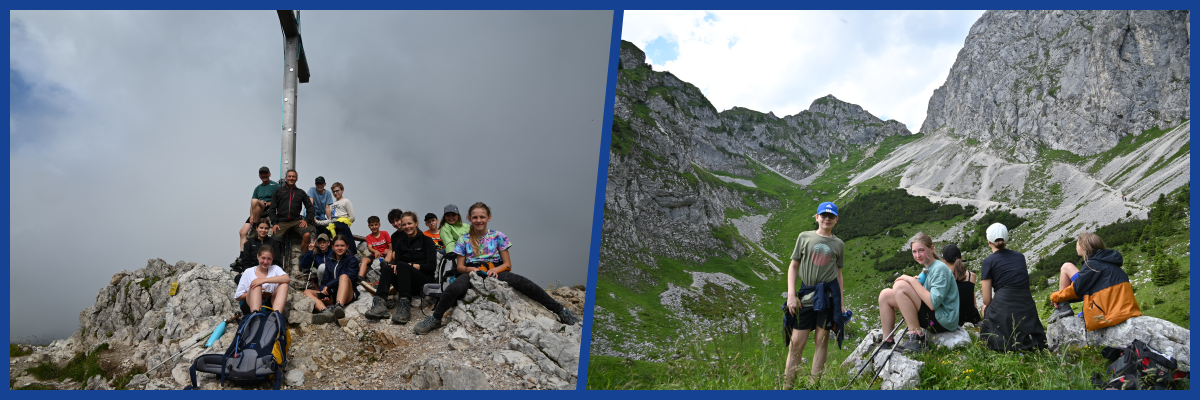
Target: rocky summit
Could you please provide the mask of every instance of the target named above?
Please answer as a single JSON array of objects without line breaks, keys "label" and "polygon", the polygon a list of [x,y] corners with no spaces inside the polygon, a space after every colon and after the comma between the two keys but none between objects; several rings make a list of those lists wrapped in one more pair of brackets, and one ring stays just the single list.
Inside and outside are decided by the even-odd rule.
[{"label": "rocky summit", "polygon": [[[287,306],[291,332],[290,360],[284,371],[284,389],[574,389],[578,372],[581,325],[561,325],[554,314],[500,281],[472,276],[474,288],[443,319],[444,326],[425,336],[415,335],[411,329],[431,311],[433,303],[414,300],[413,320],[404,326],[369,320],[361,315],[371,306],[369,293],[347,307],[347,317],[329,325],[311,325],[312,301],[299,293],[304,284],[298,271],[290,271],[293,278]],[[232,316],[237,309],[232,272],[223,267],[182,262],[172,265],[155,258],[140,270],[120,272],[98,293],[96,303],[80,313],[80,330],[67,339],[32,348],[32,354],[14,358],[9,365],[14,387],[106,389],[115,386],[119,376],[126,375],[120,384],[129,389],[179,389],[189,384],[188,368],[198,355],[225,352],[236,333],[231,328],[211,347],[205,348],[203,343],[218,323]],[[74,357],[93,352],[104,344],[109,348],[100,354],[100,367],[106,372],[89,377],[86,382],[39,380],[27,370],[44,362],[62,366]],[[579,289],[563,287],[549,292],[561,304],[582,316],[585,293]],[[200,389],[221,389],[219,382],[213,374],[197,373]],[[268,383],[258,387],[231,386],[227,389],[271,388]],[[178,281],[177,294],[170,296],[170,285]]]}]

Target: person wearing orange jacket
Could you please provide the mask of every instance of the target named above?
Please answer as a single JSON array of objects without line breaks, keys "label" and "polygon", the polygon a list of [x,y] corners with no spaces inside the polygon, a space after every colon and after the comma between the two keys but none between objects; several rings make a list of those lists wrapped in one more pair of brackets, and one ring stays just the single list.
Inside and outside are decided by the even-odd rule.
[{"label": "person wearing orange jacket", "polygon": [[1082,312],[1086,330],[1091,331],[1116,325],[1130,318],[1142,315],[1136,299],[1128,276],[1122,268],[1123,256],[1114,249],[1106,249],[1102,238],[1090,232],[1083,232],[1078,236],[1076,246],[1077,254],[1083,258],[1082,266],[1078,267],[1066,262],[1060,270],[1060,290],[1051,294],[1050,299],[1055,305],[1056,309],[1050,318],[1050,322],[1075,314],[1069,303],[1082,301]]}]

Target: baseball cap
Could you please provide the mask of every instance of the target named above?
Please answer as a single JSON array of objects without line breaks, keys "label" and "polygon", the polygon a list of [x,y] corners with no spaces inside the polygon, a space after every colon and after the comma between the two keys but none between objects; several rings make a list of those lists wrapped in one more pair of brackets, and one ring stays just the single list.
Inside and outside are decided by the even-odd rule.
[{"label": "baseball cap", "polygon": [[433,213],[427,213],[424,218],[425,221],[427,221],[431,219],[437,219],[437,216]]},{"label": "baseball cap", "polygon": [[817,214],[827,213],[825,212],[831,213],[836,216],[838,216],[838,208],[834,203],[830,202],[822,202],[818,207]]},{"label": "baseball cap", "polygon": [[318,176],[315,180],[315,184],[325,184],[326,182],[324,177],[322,176]]},{"label": "baseball cap", "polygon": [[460,214],[459,210],[457,206],[453,204],[450,204],[444,207],[444,214],[449,213]]},{"label": "baseball cap", "polygon": [[261,173],[270,173],[270,171],[268,167],[264,166],[260,168],[258,172]]},{"label": "baseball cap", "polygon": [[1007,228],[1003,224],[999,223],[994,223],[987,228],[986,233],[986,237],[989,242],[995,243],[999,240],[1007,241],[1009,234]]},{"label": "baseball cap", "polygon": [[324,233],[322,233],[318,235],[317,239],[318,243],[320,241],[328,241],[330,240],[328,235]]},{"label": "baseball cap", "polygon": [[960,249],[954,244],[949,244],[942,249],[942,258],[948,262],[951,262],[962,258]]}]

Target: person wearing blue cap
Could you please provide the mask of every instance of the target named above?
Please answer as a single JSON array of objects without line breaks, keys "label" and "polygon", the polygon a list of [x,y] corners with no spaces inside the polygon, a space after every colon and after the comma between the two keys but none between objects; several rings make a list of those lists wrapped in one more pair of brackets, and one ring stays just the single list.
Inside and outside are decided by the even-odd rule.
[{"label": "person wearing blue cap", "polygon": [[[791,388],[810,332],[815,330],[816,334],[810,384],[820,375],[827,356],[830,331],[844,332],[844,324],[850,317],[843,303],[843,278],[841,270],[844,264],[844,242],[832,234],[839,218],[837,206],[831,202],[820,203],[814,217],[819,229],[799,233],[787,274],[788,291],[787,301],[784,307],[784,331],[789,343],[789,351],[785,368],[784,388]],[[839,346],[843,337],[839,334]]]}]

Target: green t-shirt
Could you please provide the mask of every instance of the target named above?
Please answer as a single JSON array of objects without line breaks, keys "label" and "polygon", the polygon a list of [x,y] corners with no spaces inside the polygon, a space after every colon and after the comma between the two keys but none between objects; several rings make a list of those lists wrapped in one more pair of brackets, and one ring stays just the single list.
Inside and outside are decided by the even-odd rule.
[{"label": "green t-shirt", "polygon": [[274,181],[270,181],[266,184],[260,184],[256,186],[251,198],[266,202],[271,202],[273,194],[280,185]]},{"label": "green t-shirt", "polygon": [[813,285],[836,280],[839,271],[844,265],[844,242],[835,236],[825,238],[814,231],[806,231],[799,234],[791,259],[799,261],[797,289],[802,285]]},{"label": "green t-shirt", "polygon": [[957,284],[954,279],[953,272],[942,261],[936,260],[926,269],[926,279],[923,287],[930,292],[930,300],[934,306],[935,317],[941,326],[951,331],[957,330],[959,319],[959,296]]},{"label": "green t-shirt", "polygon": [[443,246],[449,251],[453,251],[454,247],[464,234],[468,232],[471,226],[460,221],[459,225],[447,224],[440,226],[440,233]]}]

